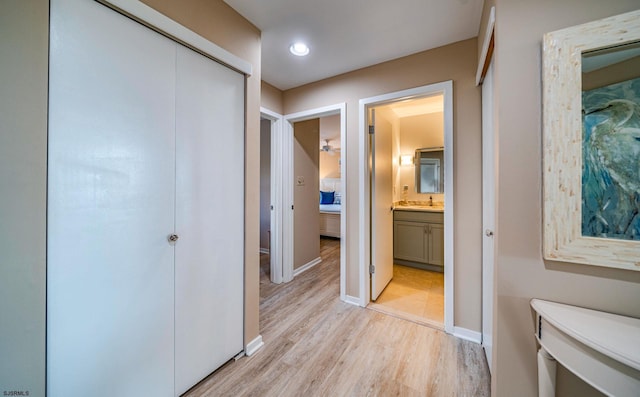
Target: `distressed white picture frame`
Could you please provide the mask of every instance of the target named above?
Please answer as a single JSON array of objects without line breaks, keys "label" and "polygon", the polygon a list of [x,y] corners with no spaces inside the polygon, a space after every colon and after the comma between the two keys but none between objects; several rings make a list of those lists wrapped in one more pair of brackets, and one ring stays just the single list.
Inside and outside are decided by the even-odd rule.
[{"label": "distressed white picture frame", "polygon": [[582,236],[582,106],[582,56],[583,52],[640,41],[640,10],[627,13],[564,29],[545,34],[543,41],[543,259],[640,271],[640,241],[590,237]]}]

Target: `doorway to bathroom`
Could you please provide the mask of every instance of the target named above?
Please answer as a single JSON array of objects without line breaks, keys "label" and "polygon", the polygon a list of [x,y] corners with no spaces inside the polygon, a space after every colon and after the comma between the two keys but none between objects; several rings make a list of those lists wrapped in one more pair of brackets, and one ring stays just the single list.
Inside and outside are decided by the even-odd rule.
[{"label": "doorway to bathroom", "polygon": [[368,257],[363,286],[367,292],[365,305],[371,309],[451,332],[453,331],[453,246],[453,191],[451,178],[453,174],[451,81],[361,100],[361,121],[366,121],[365,155],[366,163],[365,187],[366,227],[364,247]]}]

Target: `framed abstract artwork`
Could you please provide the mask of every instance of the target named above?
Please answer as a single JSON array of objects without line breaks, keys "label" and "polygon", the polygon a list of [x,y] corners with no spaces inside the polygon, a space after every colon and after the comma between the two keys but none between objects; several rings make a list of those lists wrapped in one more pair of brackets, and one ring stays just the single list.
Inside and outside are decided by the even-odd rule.
[{"label": "framed abstract artwork", "polygon": [[545,259],[640,271],[640,10],[544,34],[543,42],[543,255]]}]

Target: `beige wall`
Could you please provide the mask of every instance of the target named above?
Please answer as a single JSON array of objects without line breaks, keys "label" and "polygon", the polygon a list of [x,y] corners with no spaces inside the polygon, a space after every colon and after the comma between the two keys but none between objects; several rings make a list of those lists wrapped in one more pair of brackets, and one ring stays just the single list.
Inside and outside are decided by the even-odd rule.
[{"label": "beige wall", "polygon": [[0,391],[27,391],[33,396],[43,396],[45,392],[45,330],[46,224],[47,100],[48,38],[48,1],[7,0],[0,3],[0,88],[0,194]]},{"label": "beige wall", "polygon": [[585,91],[590,90],[633,79],[638,78],[640,71],[640,56],[635,57],[588,73],[582,73],[582,90]]},{"label": "beige wall", "polygon": [[[294,270],[320,257],[319,236],[319,149],[319,118],[294,123],[294,237]],[[303,178],[302,183],[298,182],[299,178]]]},{"label": "beige wall", "polygon": [[[0,99],[0,194],[0,314],[0,391],[16,390],[29,391],[32,396],[44,396],[45,372],[45,318],[46,188],[48,30],[48,0],[7,0],[0,4],[0,32],[3,38],[0,48],[0,81],[2,88]],[[166,0],[147,0],[147,3],[234,54],[252,63],[254,73],[247,81],[247,197],[256,197],[259,193],[259,163],[260,49],[260,32],[221,0],[192,0],[177,2]],[[245,341],[252,341],[258,334],[259,280],[258,243],[258,202],[249,200],[246,211],[246,272]]]},{"label": "beige wall", "polygon": [[320,128],[321,136],[329,139],[332,147],[340,148],[341,143],[340,139],[341,135],[340,126],[340,117],[339,113],[334,115],[326,116],[320,118]]},{"label": "beige wall", "polygon": [[322,151],[321,150],[319,158],[319,175],[320,179],[327,178],[341,178],[340,167],[340,152],[335,152],[332,154]]},{"label": "beige wall", "polygon": [[283,115],[283,92],[280,90],[263,81],[261,83],[261,106],[267,109],[279,114]]},{"label": "beige wall", "polygon": [[[341,144],[340,125],[340,115],[331,115],[331,116],[320,117],[320,136],[327,138],[332,149],[339,149]],[[341,178],[340,161],[341,151],[335,151],[330,154],[323,151],[320,154],[319,166],[320,170],[320,178]],[[321,140],[320,145],[324,145],[324,140]]]},{"label": "beige wall", "polygon": [[271,163],[271,120],[262,119],[260,123],[260,250],[270,250],[270,244],[269,237],[271,212],[270,208],[271,202],[271,171],[270,167]]},{"label": "beige wall", "polygon": [[246,167],[245,194],[247,198],[245,212],[245,343],[250,342],[259,335],[259,201],[250,199],[259,196],[259,176],[260,130],[259,123],[260,117],[261,87],[261,33],[257,28],[221,0],[186,0],[177,2],[170,0],[144,0],[145,3],[205,38],[252,64],[253,74],[247,79],[246,118]]},{"label": "beige wall", "polygon": [[[531,298],[541,298],[611,312],[640,317],[640,272],[636,272],[542,260],[541,189],[541,136],[542,132],[541,63],[541,40],[544,33],[632,10],[638,8],[638,0],[623,0],[612,2],[593,0],[532,1],[496,0],[495,96],[497,109],[496,124],[498,139],[498,202],[496,238],[497,301],[496,306],[494,374],[491,381],[494,394],[498,396],[537,396],[536,348],[533,316],[528,304]],[[558,396],[590,395],[595,393],[561,369],[559,373]]]},{"label": "beige wall", "polygon": [[346,160],[347,201],[346,294],[352,296],[359,296],[359,276],[360,260],[358,253],[359,173],[360,167],[365,165],[358,162],[359,122],[358,103],[359,99],[453,79],[454,102],[454,170],[455,212],[454,217],[455,255],[455,325],[480,332],[481,324],[481,183],[481,122],[480,89],[475,86],[475,72],[477,60],[477,39],[471,39],[338,76],[290,90],[284,91],[284,112],[288,114],[343,102],[347,103],[347,127],[346,146],[343,150],[343,155]]}]

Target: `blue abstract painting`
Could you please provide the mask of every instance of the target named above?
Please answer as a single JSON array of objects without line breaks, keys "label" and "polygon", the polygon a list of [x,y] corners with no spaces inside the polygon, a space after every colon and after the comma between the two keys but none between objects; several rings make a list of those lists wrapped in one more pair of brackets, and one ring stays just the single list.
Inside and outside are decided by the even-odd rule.
[{"label": "blue abstract painting", "polygon": [[582,147],[583,161],[582,184],[582,236],[631,240],[640,240],[640,77],[607,86],[583,92],[583,134]]}]

